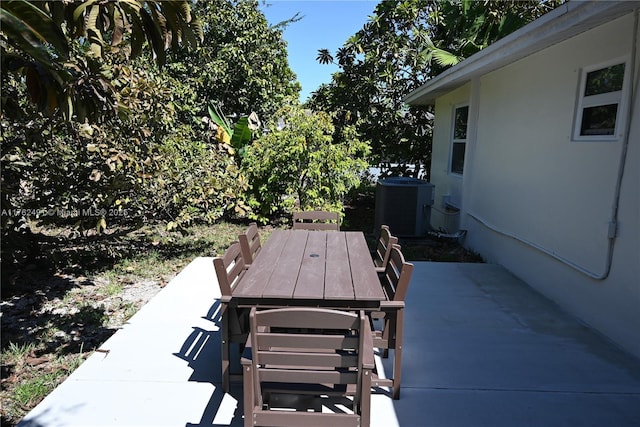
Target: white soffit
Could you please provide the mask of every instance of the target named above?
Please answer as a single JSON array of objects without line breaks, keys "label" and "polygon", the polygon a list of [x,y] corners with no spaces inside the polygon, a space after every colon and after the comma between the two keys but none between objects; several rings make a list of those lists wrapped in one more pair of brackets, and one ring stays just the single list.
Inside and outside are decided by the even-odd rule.
[{"label": "white soffit", "polygon": [[404,98],[405,102],[412,105],[432,105],[436,98],[464,84],[472,79],[503,67],[555,44],[561,42],[597,26],[622,16],[640,7],[640,1],[569,1],[555,9],[445,71],[410,93]]}]

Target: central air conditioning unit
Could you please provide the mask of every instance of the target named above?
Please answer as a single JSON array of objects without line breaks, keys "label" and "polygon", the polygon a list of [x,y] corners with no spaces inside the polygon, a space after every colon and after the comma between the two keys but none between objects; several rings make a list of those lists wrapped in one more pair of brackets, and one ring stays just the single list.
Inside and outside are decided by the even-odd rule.
[{"label": "central air conditioning unit", "polygon": [[426,181],[408,177],[390,177],[378,181],[376,189],[375,208],[375,231],[379,230],[381,225],[388,225],[392,234],[401,237],[424,237],[430,229],[431,206],[434,202],[434,185]]}]

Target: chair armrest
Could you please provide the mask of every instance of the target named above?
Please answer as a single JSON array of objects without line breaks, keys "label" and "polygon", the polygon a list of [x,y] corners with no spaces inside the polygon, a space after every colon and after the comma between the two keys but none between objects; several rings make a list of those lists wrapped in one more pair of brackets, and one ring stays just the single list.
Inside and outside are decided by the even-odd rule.
[{"label": "chair armrest", "polygon": [[363,369],[372,369],[375,367],[375,363],[373,345],[373,340],[371,328],[369,322],[365,322],[365,330],[360,333],[364,333],[364,342]]},{"label": "chair armrest", "polygon": [[402,309],[406,306],[404,301],[382,301],[380,304],[380,309],[384,311],[385,310],[393,310]]}]

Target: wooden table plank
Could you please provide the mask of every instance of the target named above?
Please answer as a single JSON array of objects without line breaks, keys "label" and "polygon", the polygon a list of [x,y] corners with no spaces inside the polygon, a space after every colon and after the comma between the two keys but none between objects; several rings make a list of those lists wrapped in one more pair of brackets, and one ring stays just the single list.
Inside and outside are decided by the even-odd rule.
[{"label": "wooden table plank", "polygon": [[288,233],[282,230],[274,230],[258,255],[244,276],[233,291],[233,295],[241,295],[244,297],[262,297],[265,287],[269,284],[269,279],[274,271],[281,253],[285,247],[288,239]]},{"label": "wooden table plank", "polygon": [[284,306],[297,303],[330,307],[362,307],[371,308],[386,300],[378,280],[364,235],[360,232],[332,232],[297,230],[275,230],[265,244],[246,274],[234,290],[232,299],[239,305],[259,305]]},{"label": "wooden table plank", "polygon": [[304,252],[294,295],[294,299],[323,299],[324,295],[324,283],[325,269],[327,232],[315,231],[308,232],[307,244]]},{"label": "wooden table plank", "polygon": [[346,233],[327,233],[327,249],[325,273],[325,299],[330,300],[353,300],[355,296],[351,274],[351,270],[349,267],[349,260],[347,248]]},{"label": "wooden table plank", "polygon": [[375,270],[372,259],[370,255],[366,241],[362,233],[352,232],[347,232],[346,237],[349,259],[355,295],[357,300],[378,300],[383,301],[386,299]]},{"label": "wooden table plank", "polygon": [[309,232],[302,230],[287,233],[288,239],[285,246],[278,259],[274,264],[275,268],[269,279],[269,283],[265,288],[263,294],[263,298],[293,298],[296,287]]}]

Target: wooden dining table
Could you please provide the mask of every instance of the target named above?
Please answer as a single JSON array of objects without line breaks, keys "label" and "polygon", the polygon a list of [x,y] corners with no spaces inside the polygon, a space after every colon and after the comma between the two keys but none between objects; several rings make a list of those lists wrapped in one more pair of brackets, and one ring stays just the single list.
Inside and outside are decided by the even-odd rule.
[{"label": "wooden dining table", "polygon": [[386,298],[381,286],[363,232],[348,232],[293,230],[275,230],[269,238],[245,275],[233,290],[231,304],[241,307],[264,306],[309,306],[331,308],[362,309],[377,309]]},{"label": "wooden dining table", "polygon": [[[345,231],[274,230],[247,271],[233,289],[229,305],[239,310],[255,307],[262,308],[299,306],[354,310],[378,311],[387,299],[379,281],[366,240],[362,232]],[[223,355],[223,366],[229,366],[229,354]],[[240,333],[244,331],[223,331],[223,336],[228,337],[230,333]]]}]

